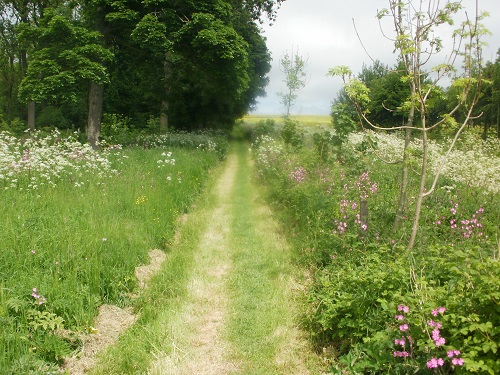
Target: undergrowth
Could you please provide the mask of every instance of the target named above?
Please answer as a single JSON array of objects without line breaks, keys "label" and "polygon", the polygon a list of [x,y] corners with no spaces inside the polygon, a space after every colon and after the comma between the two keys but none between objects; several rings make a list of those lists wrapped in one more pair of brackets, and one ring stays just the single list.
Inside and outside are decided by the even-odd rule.
[{"label": "undergrowth", "polygon": [[0,257],[0,348],[3,354],[0,358],[0,373],[11,374],[29,373],[34,374],[51,373],[66,356],[81,344],[75,335],[60,332],[90,332],[98,308],[103,302],[122,306],[129,305],[138,287],[134,272],[135,267],[148,262],[148,251],[156,247],[168,252],[168,246],[173,237],[179,216],[189,210],[194,200],[204,189],[211,169],[224,157],[226,141],[206,134],[204,138],[196,137],[196,148],[192,144],[165,146],[160,143],[154,148],[133,147],[125,149],[106,146],[99,153],[78,142],[73,136],[64,137],[57,133],[46,136],[38,134],[22,139],[1,132],[0,142],[0,202],[3,212],[0,227],[2,238]]},{"label": "undergrowth", "polygon": [[[491,152],[492,144],[481,146],[481,140],[476,139],[474,153],[467,149],[471,136],[457,150],[451,160],[436,192],[426,199],[421,221],[417,247],[412,251],[407,250],[418,179],[417,173],[411,173],[404,221],[401,229],[394,231],[391,227],[395,217],[401,166],[380,162],[379,155],[397,155],[402,141],[396,136],[372,134],[370,139],[354,133],[339,149],[334,140],[319,134],[308,139],[298,148],[270,133],[260,135],[254,142],[253,153],[260,179],[269,186],[269,198],[277,206],[295,244],[297,261],[310,268],[312,280],[308,295],[308,308],[303,320],[319,351],[330,353],[331,373],[350,374],[470,373],[491,374],[500,372],[498,350],[500,317],[499,248],[498,229],[500,206],[494,169],[498,167],[491,161],[499,151]],[[434,161],[440,159],[440,144],[432,144]],[[482,158],[481,148],[488,149],[489,158]],[[416,159],[410,159],[412,170],[418,170]]]}]

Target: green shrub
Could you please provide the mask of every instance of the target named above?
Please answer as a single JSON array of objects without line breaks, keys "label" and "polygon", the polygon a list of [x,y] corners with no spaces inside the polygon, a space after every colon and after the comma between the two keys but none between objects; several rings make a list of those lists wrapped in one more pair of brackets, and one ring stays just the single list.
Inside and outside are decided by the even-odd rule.
[{"label": "green shrub", "polygon": [[283,129],[282,129],[280,134],[285,144],[285,145],[294,147],[299,149],[304,143],[304,133],[300,130],[298,121],[293,120],[289,118],[285,118],[284,123]]},{"label": "green shrub", "polygon": [[[497,193],[460,183],[450,177],[442,178],[442,184],[424,202],[418,247],[410,253],[405,248],[412,220],[404,219],[402,228],[396,233],[391,230],[399,186],[400,168],[378,162],[356,134],[356,144],[345,143],[339,160],[324,160],[320,151],[323,140],[316,136],[315,149],[286,147],[270,137],[262,137],[254,143],[254,155],[259,176],[269,185],[269,196],[277,205],[297,249],[298,260],[310,268],[312,279],[308,297],[309,305],[304,321],[318,347],[333,347],[332,373],[408,374],[413,373],[465,373],[494,374],[500,372],[500,362],[498,358],[500,285],[497,241],[500,206]],[[368,195],[368,225],[366,231],[360,231],[359,204],[363,189],[373,187],[376,181],[376,194]],[[403,314],[404,322],[395,321],[399,306],[408,307],[408,313]],[[409,190],[416,189],[418,177],[410,173]],[[438,335],[432,334],[431,319],[442,326]],[[387,146],[380,142],[377,153],[384,155]],[[410,213],[414,198],[409,194],[407,205]],[[399,329],[403,324],[408,324],[408,332]],[[443,344],[435,338],[446,339]],[[400,345],[403,338],[406,346]]]}]

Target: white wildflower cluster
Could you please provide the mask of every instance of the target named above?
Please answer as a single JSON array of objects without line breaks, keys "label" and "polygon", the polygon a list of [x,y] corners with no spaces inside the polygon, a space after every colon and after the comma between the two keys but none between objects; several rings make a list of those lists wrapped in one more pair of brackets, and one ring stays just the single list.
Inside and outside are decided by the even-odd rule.
[{"label": "white wildflower cluster", "polygon": [[255,151],[254,154],[254,158],[257,166],[260,171],[264,172],[267,170],[276,170],[280,165],[279,161],[283,154],[284,150],[282,144],[273,138],[262,134],[252,146]]},{"label": "white wildflower cluster", "polygon": [[172,152],[164,152],[161,154],[162,158],[158,160],[157,159],[158,168],[164,167],[170,165],[175,165],[175,160],[172,156]]},{"label": "white wildflower cluster", "polygon": [[203,143],[199,144],[197,148],[203,150],[205,150],[211,152],[216,152],[217,150],[217,143],[212,140],[208,139],[206,143]]},{"label": "white wildflower cluster", "polygon": [[[354,150],[369,137],[375,146],[374,152],[383,160],[391,163],[401,161],[404,148],[404,139],[396,134],[378,133],[371,131],[367,131],[366,133],[360,132],[350,133],[346,146]],[[367,152],[370,152],[370,147]]]},{"label": "white wildflower cluster", "polygon": [[58,131],[53,131],[50,135],[42,138],[36,133],[24,140],[19,139],[5,132],[0,132],[0,187],[6,189],[35,190],[42,186],[54,186],[63,178],[68,178],[74,181],[74,186],[82,186],[90,175],[102,178],[118,173],[113,168],[106,152],[98,153],[87,144],[82,144],[72,136],[63,139]]},{"label": "white wildflower cluster", "polygon": [[[439,143],[429,140],[428,147],[429,164],[431,172],[435,173],[441,168],[441,174],[456,182],[463,183],[482,188],[494,193],[500,192],[500,157],[496,156],[500,147],[500,142],[490,141],[483,143],[478,141],[475,148],[471,150],[464,150],[456,148],[446,157],[450,141]],[[376,149],[371,151],[384,160],[390,162],[401,161],[404,148],[404,140],[399,134],[377,133],[371,131],[367,134],[359,132],[350,134],[348,141],[348,146],[354,149],[358,146],[369,136],[376,145]],[[413,160],[409,163],[418,162],[418,156],[422,147],[422,141],[414,138],[409,147],[409,154]]]}]

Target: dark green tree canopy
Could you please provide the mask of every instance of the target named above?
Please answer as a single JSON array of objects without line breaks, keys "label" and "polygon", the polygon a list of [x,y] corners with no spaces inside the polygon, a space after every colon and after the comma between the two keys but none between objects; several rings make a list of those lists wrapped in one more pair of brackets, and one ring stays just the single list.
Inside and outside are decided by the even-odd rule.
[{"label": "dark green tree canopy", "polygon": [[81,113],[89,109],[88,91],[91,83],[104,86],[102,104],[104,113],[118,114],[129,118],[132,126],[142,126],[151,117],[160,118],[168,116],[170,126],[187,129],[211,126],[226,128],[255,105],[257,97],[265,94],[271,58],[259,25],[265,21],[273,22],[282,0],[85,0],[70,2],[52,0],[42,1],[0,1],[0,43],[3,50],[0,54],[0,78],[0,93],[7,104],[1,112],[11,112],[15,102],[37,103],[37,114],[43,117],[45,108],[69,105],[77,106],[79,115],[70,120],[84,121]]},{"label": "dark green tree canopy", "polygon": [[109,82],[108,74],[102,62],[112,60],[112,53],[103,47],[99,42],[100,35],[72,22],[62,15],[55,14],[55,12],[49,12],[40,21],[39,26],[25,26],[20,35],[21,39],[30,40],[40,47],[33,53],[26,76],[19,87],[19,95],[22,101],[26,102],[31,101],[40,102],[46,99],[61,99],[76,102],[77,85],[81,84],[86,80],[102,83]]}]

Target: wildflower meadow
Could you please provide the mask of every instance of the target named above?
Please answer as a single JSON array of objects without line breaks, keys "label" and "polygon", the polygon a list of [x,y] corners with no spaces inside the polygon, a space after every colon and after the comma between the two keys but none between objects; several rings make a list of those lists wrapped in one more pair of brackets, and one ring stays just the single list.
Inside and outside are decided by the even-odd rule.
[{"label": "wildflower meadow", "polygon": [[148,262],[148,252],[154,248],[168,252],[180,215],[185,214],[207,184],[209,171],[224,158],[227,142],[223,137],[207,135],[172,134],[168,136],[143,138],[137,141],[135,146],[124,148],[103,144],[99,153],[79,142],[74,135],[63,135],[56,132],[45,135],[38,133],[19,138],[0,132],[0,203],[3,213],[0,223],[2,238],[0,257],[0,338],[0,374],[42,374],[59,373],[58,366],[64,357],[81,346],[76,332],[90,332],[99,306],[107,302],[121,306],[130,305],[138,287],[134,272],[135,267]]},{"label": "wildflower meadow", "polygon": [[415,248],[409,249],[412,209],[415,205],[418,180],[418,138],[411,141],[417,146],[409,150],[410,172],[402,226],[394,230],[404,139],[397,133],[351,133],[340,151],[329,140],[333,129],[322,134],[310,129],[294,136],[302,142],[293,144],[277,129],[254,137],[252,149],[259,180],[268,186],[269,198],[276,206],[294,241],[298,261],[310,270],[307,294],[307,310],[302,319],[319,351],[328,354],[332,374],[382,373],[401,374],[439,374],[462,373],[493,374],[500,372],[498,351],[500,316],[499,240],[500,206],[499,191],[500,145],[497,140],[484,142],[471,130],[464,134],[455,149],[448,153],[449,140],[443,139],[431,142],[430,163],[433,171],[443,170],[436,190],[425,199]]}]

